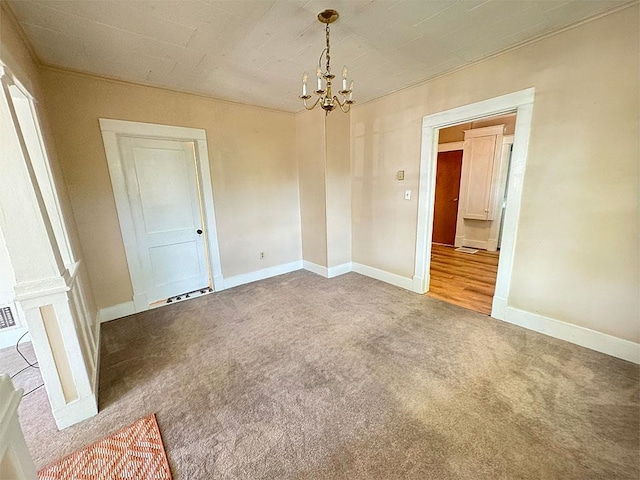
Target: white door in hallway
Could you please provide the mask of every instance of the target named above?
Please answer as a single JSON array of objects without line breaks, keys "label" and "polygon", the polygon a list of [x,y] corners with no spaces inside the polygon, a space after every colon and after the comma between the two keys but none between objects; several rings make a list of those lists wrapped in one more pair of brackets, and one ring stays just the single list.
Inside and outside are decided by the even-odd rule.
[{"label": "white door in hallway", "polygon": [[185,141],[128,137],[122,136],[118,141],[135,232],[140,263],[143,274],[148,303],[207,287],[211,284],[205,249],[205,236],[194,142]]}]

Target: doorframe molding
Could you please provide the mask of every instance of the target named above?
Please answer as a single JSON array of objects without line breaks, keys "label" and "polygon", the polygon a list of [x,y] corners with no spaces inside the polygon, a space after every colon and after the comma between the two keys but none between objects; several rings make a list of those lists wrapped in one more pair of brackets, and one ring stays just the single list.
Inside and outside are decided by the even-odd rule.
[{"label": "doorframe molding", "polygon": [[425,293],[429,290],[430,277],[429,272],[432,241],[435,195],[435,177],[438,147],[438,130],[457,124],[464,123],[486,117],[515,111],[517,113],[509,180],[509,184],[496,286],[493,301],[491,316],[501,320],[506,320],[516,239],[521,206],[523,182],[531,127],[535,88],[531,87],[520,91],[448,110],[423,117],[419,184],[418,213],[414,273],[412,290],[417,293]]},{"label": "doorframe molding", "polygon": [[207,245],[209,269],[214,291],[218,291],[224,289],[221,267],[216,221],[213,190],[210,171],[206,134],[206,130],[192,128],[100,118],[99,119],[112,186],[133,290],[133,301],[135,312],[148,310],[149,306],[142,267],[137,246],[137,242],[121,156],[117,137],[135,137],[195,142],[196,168],[200,188]]}]

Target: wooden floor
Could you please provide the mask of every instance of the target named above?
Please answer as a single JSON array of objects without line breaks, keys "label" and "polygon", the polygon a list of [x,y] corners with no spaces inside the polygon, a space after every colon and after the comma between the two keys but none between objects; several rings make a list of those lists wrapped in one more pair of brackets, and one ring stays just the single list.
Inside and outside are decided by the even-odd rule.
[{"label": "wooden floor", "polygon": [[431,257],[430,280],[430,290],[426,295],[485,314],[490,315],[495,287],[499,254],[495,252],[489,252],[481,250],[474,254],[463,253],[455,251],[455,247],[433,244]]}]

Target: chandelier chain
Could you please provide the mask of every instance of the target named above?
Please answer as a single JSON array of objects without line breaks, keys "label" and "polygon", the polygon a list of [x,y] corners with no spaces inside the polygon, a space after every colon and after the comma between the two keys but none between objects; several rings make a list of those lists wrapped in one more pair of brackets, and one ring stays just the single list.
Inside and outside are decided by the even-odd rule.
[{"label": "chandelier chain", "polygon": [[330,43],[329,39],[330,35],[330,28],[328,23],[326,26],[326,68],[327,72],[326,72],[329,76],[330,72]]}]

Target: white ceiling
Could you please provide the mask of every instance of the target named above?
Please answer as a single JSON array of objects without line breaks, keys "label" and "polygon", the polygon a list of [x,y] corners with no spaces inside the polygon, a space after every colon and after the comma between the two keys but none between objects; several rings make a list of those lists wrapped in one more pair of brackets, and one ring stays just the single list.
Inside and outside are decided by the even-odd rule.
[{"label": "white ceiling", "polygon": [[337,74],[345,63],[355,83],[354,100],[362,102],[422,81],[625,4],[629,0],[441,0],[126,0],[81,0],[61,1],[11,0],[9,4],[42,63],[135,82],[208,95],[223,99],[295,112],[302,109],[299,98],[302,72],[307,71],[313,76],[319,55],[324,47],[324,25],[317,21],[316,14],[325,8],[335,8],[341,17],[331,28],[332,66]]}]

